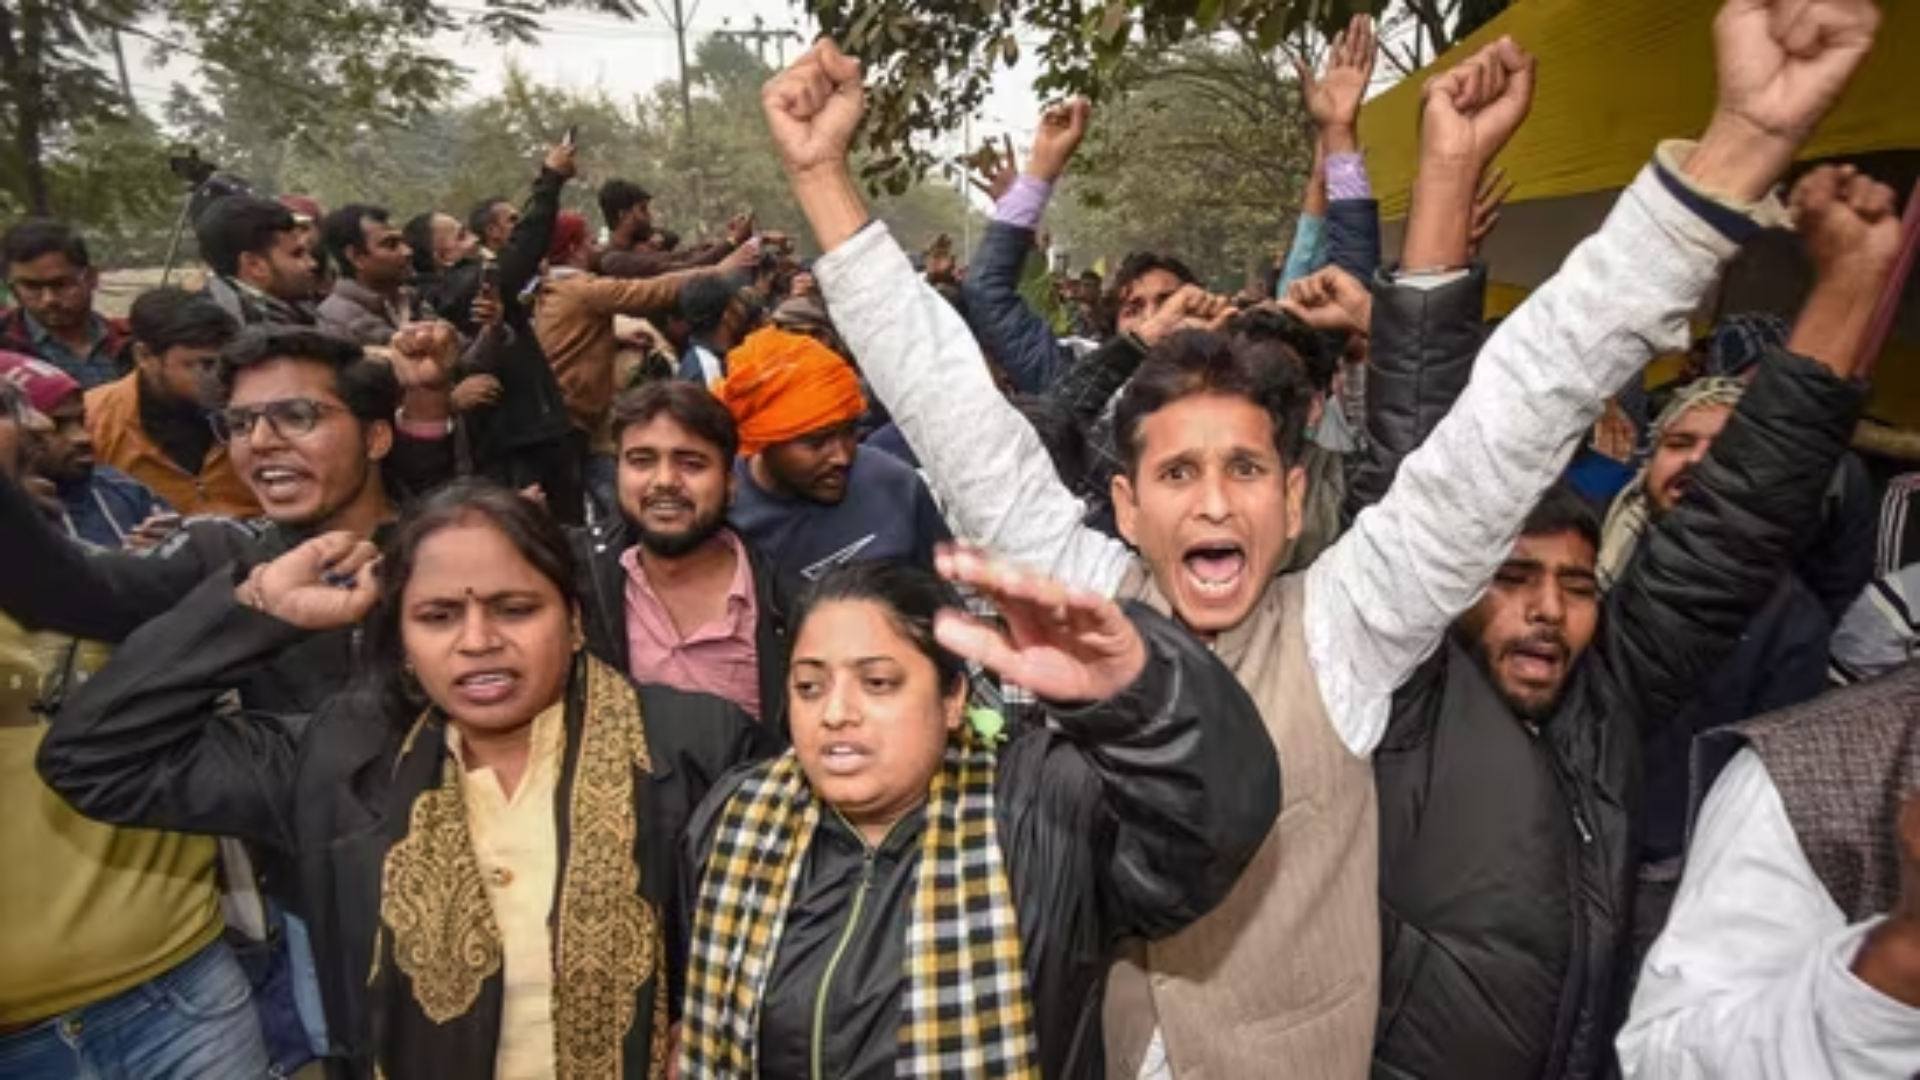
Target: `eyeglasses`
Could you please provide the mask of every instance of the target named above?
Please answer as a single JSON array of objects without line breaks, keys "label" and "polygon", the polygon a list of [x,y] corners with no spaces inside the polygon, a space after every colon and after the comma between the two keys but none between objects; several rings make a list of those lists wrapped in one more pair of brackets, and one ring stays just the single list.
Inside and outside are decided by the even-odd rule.
[{"label": "eyeglasses", "polygon": [[258,421],[264,419],[277,438],[287,439],[302,437],[312,433],[323,418],[330,413],[347,411],[343,406],[301,398],[294,398],[270,402],[260,406],[228,408],[211,414],[209,419],[216,438],[223,443],[250,438]]}]

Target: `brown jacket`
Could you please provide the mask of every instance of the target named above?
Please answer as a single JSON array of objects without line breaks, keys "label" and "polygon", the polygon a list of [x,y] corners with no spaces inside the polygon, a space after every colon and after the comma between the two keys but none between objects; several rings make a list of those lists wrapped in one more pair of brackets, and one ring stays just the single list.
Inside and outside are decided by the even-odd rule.
[{"label": "brown jacket", "polygon": [[117,469],[145,484],[184,516],[220,516],[244,519],[258,517],[262,511],[252,491],[234,471],[225,446],[213,444],[198,474],[187,473],[146,434],[140,422],[139,375],[136,371],[116,381],[90,390],[85,397],[87,421],[98,463]]},{"label": "brown jacket", "polygon": [[[1285,777],[1281,813],[1266,841],[1223,904],[1179,935],[1135,948],[1112,970],[1105,1010],[1108,1076],[1137,1077],[1156,1027],[1177,1080],[1360,1080],[1368,1074],[1375,1031],[1380,971],[1377,826],[1372,764],[1346,748],[1326,712],[1304,641],[1304,576],[1288,576],[1271,585],[1245,623],[1219,638],[1214,648],[1259,706],[1277,748]],[[1165,612],[1170,607],[1138,565],[1118,592]]]},{"label": "brown jacket", "polygon": [[553,274],[542,284],[534,321],[537,337],[558,378],[573,425],[588,434],[590,447],[600,451],[611,450],[609,415],[615,390],[614,365],[620,348],[613,321],[616,315],[643,316],[671,311],[677,304],[682,284],[705,271],[694,271],[638,280],[608,278],[578,271]]}]

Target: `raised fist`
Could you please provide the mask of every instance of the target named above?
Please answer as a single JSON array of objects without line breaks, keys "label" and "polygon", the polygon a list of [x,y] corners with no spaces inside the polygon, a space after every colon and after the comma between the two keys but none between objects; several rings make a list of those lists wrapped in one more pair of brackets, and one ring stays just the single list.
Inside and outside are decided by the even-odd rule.
[{"label": "raised fist", "polygon": [[1429,158],[1468,165],[1477,173],[1499,154],[1529,113],[1534,93],[1535,60],[1510,38],[1502,37],[1456,67],[1428,81],[1423,90],[1422,152]]},{"label": "raised fist", "polygon": [[763,109],[787,171],[796,176],[824,168],[844,169],[854,133],[864,113],[865,98],[860,61],[844,54],[832,40],[824,37],[790,66],[767,83],[762,92]]},{"label": "raised fist", "polygon": [[1896,212],[1896,198],[1893,189],[1857,172],[1852,166],[1823,166],[1810,172],[1794,188],[1791,201],[1796,224],[1820,279],[1853,281],[1866,290],[1877,292],[1897,260],[1902,240],[1901,222]]},{"label": "raised fist", "polygon": [[1028,163],[1027,174],[1051,184],[1059,179],[1087,132],[1092,107],[1085,98],[1076,97],[1066,102],[1048,108],[1042,115]]}]

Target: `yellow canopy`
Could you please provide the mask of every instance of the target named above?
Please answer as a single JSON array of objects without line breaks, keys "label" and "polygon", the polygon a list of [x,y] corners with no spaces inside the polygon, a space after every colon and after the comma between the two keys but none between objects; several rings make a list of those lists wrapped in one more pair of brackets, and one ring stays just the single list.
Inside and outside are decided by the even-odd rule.
[{"label": "yellow canopy", "polygon": [[[1442,71],[1500,35],[1510,35],[1538,60],[1536,96],[1530,117],[1497,162],[1515,185],[1499,228],[1483,253],[1493,281],[1490,313],[1504,313],[1555,271],[1568,252],[1600,225],[1621,188],[1632,180],[1662,139],[1697,136],[1705,127],[1716,99],[1712,24],[1721,0],[1521,0],[1429,68]],[[1801,156],[1805,161],[1920,150],[1920,0],[1879,0],[1884,21],[1869,63]],[[1422,71],[1367,104],[1361,119],[1369,170],[1386,224],[1388,251],[1396,250],[1418,160]],[[1737,260],[1703,318],[1727,311],[1771,310],[1790,315],[1807,286],[1805,265],[1790,238],[1768,237]],[[1908,426],[1920,426],[1920,286],[1919,273],[1910,283],[1892,344],[1874,371],[1876,417]],[[1903,198],[1913,181],[1913,154],[1880,159],[1897,174],[1879,177],[1900,184]]]},{"label": "yellow canopy", "polygon": [[[1532,114],[1498,162],[1518,184],[1509,203],[1618,190],[1631,181],[1661,139],[1695,136],[1704,129],[1715,100],[1712,24],[1720,0],[1520,0],[1511,8],[1429,68],[1442,71],[1500,35],[1510,35],[1538,59],[1538,81]],[[1803,156],[1812,159],[1920,147],[1920,4],[1909,0],[1880,0],[1884,19],[1874,54],[1835,113],[1827,119]],[[1385,219],[1404,217],[1418,158],[1420,96],[1425,74],[1420,72],[1369,103],[1361,116],[1369,168]]]}]

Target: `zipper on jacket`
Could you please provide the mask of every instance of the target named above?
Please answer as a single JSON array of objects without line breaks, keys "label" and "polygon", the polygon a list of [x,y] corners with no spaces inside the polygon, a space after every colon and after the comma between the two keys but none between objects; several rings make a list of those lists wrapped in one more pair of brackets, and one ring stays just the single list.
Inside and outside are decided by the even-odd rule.
[{"label": "zipper on jacket", "polygon": [[1550,740],[1543,740],[1541,748],[1548,756],[1568,806],[1575,833],[1581,842],[1580,847],[1570,850],[1568,859],[1571,938],[1568,970],[1556,1019],[1554,1038],[1549,1048],[1547,1076],[1566,1076],[1574,1030],[1578,1027],[1587,996],[1591,959],[1588,955],[1590,931],[1585,883],[1586,848],[1593,844],[1594,836],[1584,810],[1584,794],[1560,747]]},{"label": "zipper on jacket", "polygon": [[[831,810],[860,842],[864,849],[862,873],[848,920],[831,956],[816,993],[812,1030],[810,1061],[811,1080],[826,1080],[824,1065],[824,1034],[828,998],[836,971],[861,922],[866,899],[873,883],[875,865],[879,848],[868,843],[864,835],[841,815],[837,809]],[[882,847],[893,832],[891,828],[882,840]]]}]

